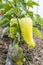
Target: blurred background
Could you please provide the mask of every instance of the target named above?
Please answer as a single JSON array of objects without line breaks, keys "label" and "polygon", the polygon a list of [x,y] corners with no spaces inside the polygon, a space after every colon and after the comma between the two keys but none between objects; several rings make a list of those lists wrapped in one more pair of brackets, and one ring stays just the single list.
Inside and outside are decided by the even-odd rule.
[{"label": "blurred background", "polygon": [[37,12],[43,19],[43,0],[33,0],[37,2],[38,2],[40,6],[38,6],[34,7],[33,11],[36,15]]}]

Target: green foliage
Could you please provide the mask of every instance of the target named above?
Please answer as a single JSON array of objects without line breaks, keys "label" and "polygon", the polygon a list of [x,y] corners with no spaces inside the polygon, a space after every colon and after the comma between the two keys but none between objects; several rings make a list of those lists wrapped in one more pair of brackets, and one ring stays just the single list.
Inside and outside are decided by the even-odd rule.
[{"label": "green foliage", "polygon": [[1,38],[7,33],[8,33],[10,29],[8,25],[7,27],[5,27],[1,36]]},{"label": "green foliage", "polygon": [[11,6],[9,2],[8,2],[4,4],[4,12],[8,12],[6,11],[10,10]]},{"label": "green foliage", "polygon": [[26,12],[29,14],[30,18],[34,19],[33,18],[33,12],[31,11]]},{"label": "green foliage", "polygon": [[[28,14],[27,11],[29,11],[29,9],[28,9],[29,7],[32,7],[33,8],[34,5],[39,6],[39,4],[31,0],[12,0],[12,1],[9,1],[9,0],[5,1],[5,3],[2,2],[0,2],[0,9],[2,12],[3,13],[3,16],[8,15],[9,14],[11,16],[13,14],[14,16],[21,17],[21,15],[23,11],[25,12],[25,16],[27,14],[30,15],[32,17],[32,15],[30,15],[30,13]],[[28,7],[28,8],[27,7]],[[31,11],[30,11],[31,12]],[[24,14],[24,13],[23,14]]]},{"label": "green foliage", "polygon": [[4,25],[9,23],[9,19],[7,18],[3,18],[5,19],[0,20],[0,26]]},{"label": "green foliage", "polygon": [[0,2],[0,9],[2,9],[4,5],[4,4]]},{"label": "green foliage", "polygon": [[32,8],[34,7],[32,6],[39,6],[39,4],[33,1],[29,1],[25,3],[27,4],[26,5]]},{"label": "green foliage", "polygon": [[43,25],[43,19],[39,16],[41,15],[36,14],[36,18],[39,23]]},{"label": "green foliage", "polygon": [[3,1],[1,0],[0,0],[1,3]]},{"label": "green foliage", "polygon": [[33,32],[40,38],[42,38],[42,35],[38,28],[33,27]]},{"label": "green foliage", "polygon": [[7,11],[5,15],[17,14],[18,12],[18,8],[14,7],[15,8],[11,8],[11,9]]},{"label": "green foliage", "polygon": [[43,18],[41,18],[39,14],[35,14],[35,17],[33,19],[33,25],[39,29],[40,29],[40,31],[43,26]]}]

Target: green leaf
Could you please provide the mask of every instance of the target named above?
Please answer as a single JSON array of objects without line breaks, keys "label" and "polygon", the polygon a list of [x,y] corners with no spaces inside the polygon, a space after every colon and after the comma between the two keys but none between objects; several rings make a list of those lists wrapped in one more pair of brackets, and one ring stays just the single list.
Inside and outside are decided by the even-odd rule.
[{"label": "green leaf", "polygon": [[30,0],[24,0],[25,4],[26,3]]},{"label": "green leaf", "polygon": [[1,0],[0,0],[1,3],[3,1]]},{"label": "green leaf", "polygon": [[12,8],[11,9],[7,11],[5,15],[12,14],[13,14],[15,10],[16,9]]},{"label": "green leaf", "polygon": [[3,37],[5,33],[9,32],[10,28],[9,27],[5,27],[2,33],[1,38]]},{"label": "green leaf", "polygon": [[4,12],[8,12],[6,11],[10,10],[11,6],[9,2],[8,2],[4,4]]},{"label": "green leaf", "polygon": [[31,11],[29,11],[27,12],[32,19],[33,19],[33,12]]},{"label": "green leaf", "polygon": [[12,8],[5,13],[4,16],[14,14],[18,14],[19,10],[18,12],[18,8],[14,7],[15,8]]},{"label": "green leaf", "polygon": [[4,4],[0,2],[0,8],[1,10],[4,6]]},{"label": "green leaf", "polygon": [[33,32],[40,38],[42,38],[42,35],[38,28],[33,27]]},{"label": "green leaf", "polygon": [[32,5],[40,6],[39,5],[37,2],[33,1],[32,0]]},{"label": "green leaf", "polygon": [[43,25],[43,18],[39,17],[41,16],[37,14],[36,15],[37,22]]},{"label": "green leaf", "polygon": [[41,23],[43,26],[43,18],[41,18]]},{"label": "green leaf", "polygon": [[0,26],[1,26],[9,22],[9,19],[5,18],[1,20],[0,21]]},{"label": "green leaf", "polygon": [[32,0],[29,1],[32,2]]},{"label": "green leaf", "polygon": [[39,6],[39,4],[37,2],[33,1],[29,1],[25,4],[28,6],[33,8],[33,6]]},{"label": "green leaf", "polygon": [[26,5],[32,8],[33,8],[33,6],[31,2],[27,2],[29,3],[26,3]]},{"label": "green leaf", "polygon": [[36,24],[37,20],[36,17],[33,17],[33,24]]}]

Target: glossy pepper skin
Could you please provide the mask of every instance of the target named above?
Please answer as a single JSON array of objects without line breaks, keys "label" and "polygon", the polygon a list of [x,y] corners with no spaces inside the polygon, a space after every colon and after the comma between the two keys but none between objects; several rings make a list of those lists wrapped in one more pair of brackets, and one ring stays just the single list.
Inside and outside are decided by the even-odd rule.
[{"label": "glossy pepper skin", "polygon": [[14,33],[18,30],[17,29],[14,25],[17,25],[17,19],[16,18],[12,18],[10,22],[10,36],[13,40],[15,37]]},{"label": "glossy pepper skin", "polygon": [[33,32],[32,27],[33,29],[33,23],[31,19],[31,18],[26,17],[19,20],[19,21],[21,32],[21,33],[25,41],[29,46],[30,48],[34,48],[36,44],[35,43],[33,39]]}]

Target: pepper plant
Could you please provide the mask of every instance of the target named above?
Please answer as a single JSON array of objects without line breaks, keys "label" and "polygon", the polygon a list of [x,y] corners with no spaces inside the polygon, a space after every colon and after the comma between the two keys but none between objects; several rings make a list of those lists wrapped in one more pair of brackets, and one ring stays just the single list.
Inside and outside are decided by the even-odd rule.
[{"label": "pepper plant", "polygon": [[21,44],[24,42],[26,42],[30,49],[33,49],[34,48],[36,44],[33,39],[33,32],[39,37],[41,38],[42,36],[38,28],[36,27],[38,26],[35,27],[36,22],[42,24],[43,25],[42,19],[41,18],[38,14],[34,14],[34,12],[29,10],[29,8],[32,8],[32,10],[34,6],[38,6],[40,5],[36,2],[32,0],[0,0],[0,12],[2,13],[2,17],[0,19],[0,26],[3,26],[4,28],[3,32],[1,37],[2,37],[7,33],[9,33],[9,37],[10,37],[12,41],[13,39],[12,45],[11,56],[13,57],[13,61],[14,61],[19,65],[23,65],[23,55],[24,57],[23,52],[22,46],[21,48],[20,45]]}]

